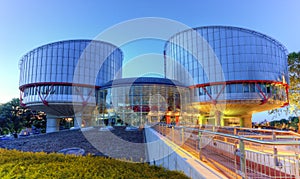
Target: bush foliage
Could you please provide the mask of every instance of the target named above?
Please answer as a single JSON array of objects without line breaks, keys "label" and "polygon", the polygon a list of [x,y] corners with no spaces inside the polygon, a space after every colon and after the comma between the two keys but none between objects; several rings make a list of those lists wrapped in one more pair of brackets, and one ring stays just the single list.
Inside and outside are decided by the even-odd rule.
[{"label": "bush foliage", "polygon": [[13,150],[0,149],[0,178],[4,179],[17,178],[89,178],[170,178],[168,179],[177,178],[188,178],[182,173],[174,171],[170,171],[163,168],[142,163],[135,163],[100,157],[88,156],[79,156],[58,154],[54,153],[48,154],[41,152],[36,153],[28,152],[24,152]]}]

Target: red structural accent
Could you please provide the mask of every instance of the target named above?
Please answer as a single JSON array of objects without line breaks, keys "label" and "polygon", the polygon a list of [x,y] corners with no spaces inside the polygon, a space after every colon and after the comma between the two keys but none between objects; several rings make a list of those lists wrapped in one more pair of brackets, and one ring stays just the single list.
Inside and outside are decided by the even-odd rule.
[{"label": "red structural accent", "polygon": [[18,88],[22,91],[24,91],[25,88],[39,86],[53,85],[56,86],[73,86],[84,87],[88,87],[98,89],[101,87],[99,86],[97,86],[85,84],[78,84],[74,83],[62,82],[40,82],[36,83],[32,83],[23,85]]},{"label": "red structural accent", "polygon": [[171,117],[167,115],[166,116],[166,124],[170,124],[171,122]]},{"label": "red structural accent", "polygon": [[287,84],[285,87],[287,98],[287,102],[283,103],[284,104],[280,107],[284,107],[289,105],[289,90],[288,92],[289,87]]},{"label": "red structural accent", "polygon": [[222,88],[218,93],[215,99],[212,98],[212,97],[207,91],[205,87],[203,87],[204,91],[209,97],[214,105],[216,105],[218,99],[221,93],[224,91],[226,84],[223,84]]},{"label": "red structural accent", "polygon": [[232,81],[227,81],[215,82],[200,84],[195,85],[191,86],[188,87],[191,88],[199,88],[208,86],[228,84],[233,84],[250,83],[262,83],[275,84],[279,84],[284,86],[288,86],[289,85],[282,82],[275,81],[269,80],[234,80]]},{"label": "red structural accent", "polygon": [[[80,84],[64,82],[40,82],[36,83],[32,83],[23,85],[19,87],[20,91],[23,92],[24,92],[25,89],[31,87],[43,86],[50,85],[51,87],[50,91],[52,90],[53,86],[69,86],[82,87],[86,87],[90,88],[99,89],[100,87],[101,86],[97,86],[85,84]],[[44,105],[48,106],[49,105],[46,99],[50,93],[50,92],[45,95],[47,96],[43,97],[41,96],[40,92],[36,89],[40,98]],[[86,106],[92,92],[92,90],[91,90],[87,99],[84,99],[82,94],[80,94],[83,100],[83,106]],[[22,99],[21,97],[20,99]]]},{"label": "red structural accent", "polygon": [[94,90],[90,90],[90,91],[87,98],[85,100],[83,94],[79,89],[79,86],[76,86],[76,90],[79,94],[82,100],[82,104],[84,108],[88,103],[89,98],[90,98],[93,91]]},{"label": "red structural accent", "polygon": [[216,99],[214,100],[217,100],[222,92],[223,92],[226,86],[226,84],[223,84],[222,88],[217,95]]},{"label": "red structural accent", "polygon": [[259,105],[262,105],[268,102],[268,101],[271,96],[270,94],[269,97],[266,97],[265,93],[263,92],[260,86],[256,83],[256,86],[259,91],[259,93],[263,96],[262,103]]},{"label": "red structural accent", "polygon": [[207,91],[205,87],[203,87],[204,92],[208,95],[212,102],[214,103],[214,99],[212,97]]},{"label": "red structural accent", "polygon": [[140,105],[136,105],[132,107],[132,110],[135,112],[149,112],[150,111],[150,107],[147,105],[142,105],[138,106]]},{"label": "red structural accent", "polygon": [[288,102],[284,103],[282,107],[288,106],[289,104],[289,91],[288,93],[289,86],[288,85],[284,87],[286,87],[285,90],[286,88],[287,101]]},{"label": "red structural accent", "polygon": [[[179,122],[179,116],[175,116],[175,117],[176,122],[175,120],[176,124],[177,126]],[[197,119],[197,121],[198,121],[198,120]]]},{"label": "red structural accent", "polygon": [[[258,84],[259,83],[272,84],[277,85],[281,85],[285,87],[286,91],[287,98],[288,100],[288,91],[289,85],[285,83],[276,81],[268,80],[235,80],[233,81],[215,82],[200,84],[195,85],[188,87],[191,88],[203,88],[204,91],[208,96],[211,100],[213,104],[216,104],[216,101],[221,93],[223,92],[226,85],[229,84],[235,84],[250,83],[254,83],[259,91],[259,92],[263,97],[261,105],[262,105],[268,102],[268,101],[272,95],[272,94],[267,97]],[[205,87],[209,86],[213,86],[215,85],[223,85],[222,89],[218,94],[215,100],[212,97],[207,91]],[[289,100],[282,105],[282,107],[289,105]]]},{"label": "red structural accent", "polygon": [[41,100],[45,106],[49,106],[48,101],[46,99],[49,95],[51,92],[53,88],[53,85],[51,85],[50,89],[45,92],[47,92],[45,96],[44,97],[42,96],[40,91],[36,88],[36,90]]},{"label": "red structural accent", "polygon": [[283,103],[284,104],[280,107],[284,107],[289,105],[289,102],[287,102]]},{"label": "red structural accent", "polygon": [[89,99],[90,98],[93,91],[94,90],[90,90],[90,91],[87,98],[84,102],[84,106],[86,106]]}]

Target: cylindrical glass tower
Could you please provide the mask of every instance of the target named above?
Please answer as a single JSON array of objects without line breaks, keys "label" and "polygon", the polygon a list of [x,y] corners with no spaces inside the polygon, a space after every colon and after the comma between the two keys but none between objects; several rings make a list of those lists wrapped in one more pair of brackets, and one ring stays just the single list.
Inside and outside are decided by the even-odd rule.
[{"label": "cylindrical glass tower", "polygon": [[[254,31],[242,28],[223,26],[209,26],[191,29],[178,33],[171,37],[165,46],[165,76],[183,83],[191,88],[195,94],[193,99],[195,107],[199,109],[199,111],[205,120],[199,121],[204,123],[222,125],[231,125],[251,126],[251,120],[247,119],[254,112],[263,111],[284,106],[288,104],[288,87],[289,81],[287,63],[287,52],[285,47],[273,38]],[[215,116],[221,116],[221,119],[215,121]]]},{"label": "cylindrical glass tower", "polygon": [[23,56],[19,63],[20,71],[20,82],[21,100],[22,104],[27,106],[34,110],[38,110],[46,112],[48,116],[54,116],[57,118],[74,117],[75,113],[79,113],[80,118],[84,118],[84,111],[92,112],[96,105],[96,94],[101,85],[115,78],[120,78],[122,65],[123,55],[120,49],[113,45],[102,41],[82,40],[68,40],[48,44],[34,49]]}]

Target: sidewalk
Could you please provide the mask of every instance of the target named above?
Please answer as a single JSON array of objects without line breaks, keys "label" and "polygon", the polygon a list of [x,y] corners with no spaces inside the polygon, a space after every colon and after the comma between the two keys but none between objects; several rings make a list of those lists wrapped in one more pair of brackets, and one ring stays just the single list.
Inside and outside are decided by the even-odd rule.
[{"label": "sidewalk", "polygon": [[[157,136],[161,140],[169,147],[180,157],[188,164],[194,169],[201,175],[205,178],[221,178],[219,179],[229,178],[209,166],[205,163],[200,160],[197,157],[193,156],[197,154],[195,154],[189,153],[189,152],[177,145],[165,137],[153,130],[153,129],[149,129],[154,131],[151,132],[154,132]],[[189,176],[192,176],[187,173],[185,173]]]}]

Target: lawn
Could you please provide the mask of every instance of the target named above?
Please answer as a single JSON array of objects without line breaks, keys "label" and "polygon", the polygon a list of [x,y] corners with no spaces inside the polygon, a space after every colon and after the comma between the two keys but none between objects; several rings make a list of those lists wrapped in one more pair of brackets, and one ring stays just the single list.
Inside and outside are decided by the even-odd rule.
[{"label": "lawn", "polygon": [[13,150],[0,149],[0,178],[4,179],[17,178],[89,178],[159,178],[170,178],[168,179],[177,178],[189,178],[182,173],[174,171],[170,171],[161,167],[155,166],[151,166],[145,163],[136,163],[101,157],[90,156],[82,156],[66,155],[54,153],[47,154],[42,152],[35,153],[29,152],[24,152]]}]

